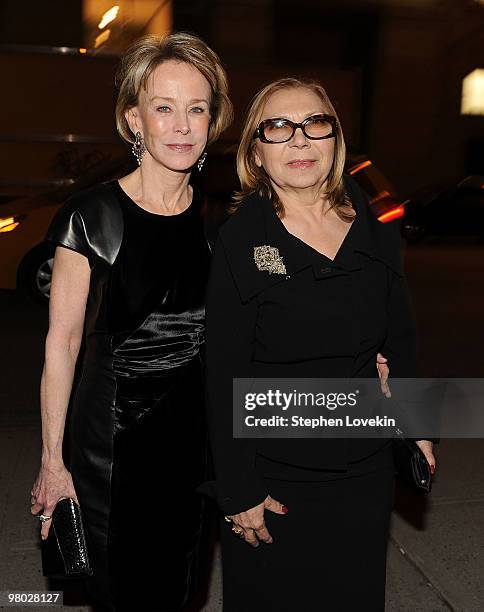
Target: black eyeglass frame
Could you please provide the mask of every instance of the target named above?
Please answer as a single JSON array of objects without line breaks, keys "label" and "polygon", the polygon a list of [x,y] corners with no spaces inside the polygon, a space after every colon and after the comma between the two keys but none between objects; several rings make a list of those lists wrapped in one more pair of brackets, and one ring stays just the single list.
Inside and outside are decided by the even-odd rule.
[{"label": "black eyeglass frame", "polygon": [[[292,139],[297,129],[300,128],[305,136],[307,138],[311,140],[319,140],[332,138],[336,137],[337,120],[335,116],[323,113],[310,116],[299,123],[292,122],[291,120],[282,118],[270,118],[261,122],[254,132],[253,139],[259,138],[261,142],[269,144],[279,144],[287,142]],[[265,127],[275,121],[283,121],[286,125],[290,125],[292,129],[292,134],[286,139],[282,141],[275,141],[269,140],[265,137],[264,132]],[[331,133],[325,136],[316,137],[308,135],[305,130],[305,126],[313,120],[322,117],[330,123],[332,127]]]}]

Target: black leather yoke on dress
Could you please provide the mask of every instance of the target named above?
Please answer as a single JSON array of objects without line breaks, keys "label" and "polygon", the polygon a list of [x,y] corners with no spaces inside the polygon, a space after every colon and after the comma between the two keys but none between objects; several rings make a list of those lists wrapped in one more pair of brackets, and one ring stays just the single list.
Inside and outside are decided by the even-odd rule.
[{"label": "black leather yoke on dress", "polygon": [[201,524],[201,498],[194,490],[206,476],[206,433],[204,419],[201,350],[204,340],[204,300],[210,257],[210,224],[199,193],[194,190],[192,204],[183,212],[174,216],[157,215],[144,210],[127,196],[116,180],[95,187],[70,199],[55,216],[46,239],[87,256],[92,271],[85,320],[85,352],[80,379],[72,398],[70,417],[70,467],[83,513],[94,572],[89,585],[91,592],[110,610],[179,610],[188,596]]}]

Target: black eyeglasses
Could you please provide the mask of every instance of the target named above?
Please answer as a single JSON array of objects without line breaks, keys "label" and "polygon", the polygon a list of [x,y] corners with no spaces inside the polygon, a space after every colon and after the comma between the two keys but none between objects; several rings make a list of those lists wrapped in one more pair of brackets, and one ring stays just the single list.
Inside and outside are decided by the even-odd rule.
[{"label": "black eyeglasses", "polygon": [[273,118],[262,121],[254,132],[254,139],[258,138],[265,143],[281,143],[289,141],[294,135],[297,128],[300,128],[306,137],[313,140],[318,140],[336,137],[337,120],[334,116],[326,114],[318,114],[309,117],[300,123],[295,123],[287,119],[281,118]]}]

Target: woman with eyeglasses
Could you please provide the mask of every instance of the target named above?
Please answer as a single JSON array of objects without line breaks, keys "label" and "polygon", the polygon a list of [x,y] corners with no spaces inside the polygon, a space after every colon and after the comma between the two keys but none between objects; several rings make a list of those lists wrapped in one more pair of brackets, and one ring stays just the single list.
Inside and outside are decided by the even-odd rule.
[{"label": "woman with eyeglasses", "polygon": [[[387,532],[394,494],[394,464],[390,439],[302,439],[238,438],[233,436],[232,400],[234,378],[375,378],[384,392],[388,366],[394,377],[414,377],[416,368],[415,331],[401,267],[399,228],[396,223],[381,224],[372,214],[365,196],[354,181],[343,174],[345,147],[341,126],[324,88],[318,83],[289,78],[270,83],[255,96],[248,112],[237,156],[237,167],[241,185],[234,214],[220,230],[209,279],[206,314],[209,426],[217,480],[206,484],[203,490],[215,496],[225,517],[221,521],[225,612],[368,611],[384,610]],[[418,442],[431,464],[435,465],[431,441]]]}]

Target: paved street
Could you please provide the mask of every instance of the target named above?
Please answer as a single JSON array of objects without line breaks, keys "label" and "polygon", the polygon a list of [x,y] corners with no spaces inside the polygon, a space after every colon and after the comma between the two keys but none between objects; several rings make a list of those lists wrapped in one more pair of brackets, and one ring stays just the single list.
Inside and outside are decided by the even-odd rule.
[{"label": "paved street", "polygon": [[[481,612],[484,606],[484,439],[471,440],[443,440],[438,448],[438,469],[433,492],[429,498],[416,498],[400,490],[392,520],[388,563],[387,612],[443,612],[447,610]],[[40,449],[40,424],[38,402],[38,389],[47,321],[47,311],[14,292],[1,291],[0,298],[3,325],[0,355],[1,384],[0,391],[0,590],[64,590],[65,610],[91,611],[85,594],[76,583],[48,585],[41,575],[38,541],[38,523],[29,513],[29,491],[37,471]],[[484,360],[481,355],[484,344],[484,246],[470,241],[429,242],[407,248],[407,270],[419,324],[421,374],[427,376],[484,377]],[[221,612],[221,582],[219,556],[216,552],[208,598],[201,610],[205,612]]]}]

